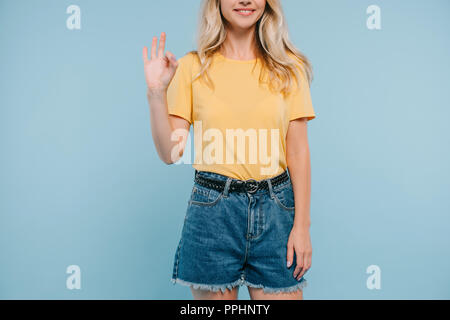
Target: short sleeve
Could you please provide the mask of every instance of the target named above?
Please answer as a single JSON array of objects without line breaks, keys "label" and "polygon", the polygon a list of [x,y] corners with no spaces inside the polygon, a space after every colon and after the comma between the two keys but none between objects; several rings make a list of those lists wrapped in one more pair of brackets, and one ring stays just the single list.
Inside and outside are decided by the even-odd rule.
[{"label": "short sleeve", "polygon": [[168,114],[176,115],[181,117],[192,123],[192,75],[191,77],[192,64],[191,53],[189,53],[178,59],[178,66],[174,75],[167,89],[167,96]]},{"label": "short sleeve", "polygon": [[311,97],[309,84],[307,79],[303,71],[298,67],[298,72],[300,76],[299,81],[299,86],[294,82],[293,91],[288,95],[286,99],[289,110],[289,120],[293,120],[299,118],[306,117],[307,121],[314,119],[315,117],[314,106],[313,108]]}]

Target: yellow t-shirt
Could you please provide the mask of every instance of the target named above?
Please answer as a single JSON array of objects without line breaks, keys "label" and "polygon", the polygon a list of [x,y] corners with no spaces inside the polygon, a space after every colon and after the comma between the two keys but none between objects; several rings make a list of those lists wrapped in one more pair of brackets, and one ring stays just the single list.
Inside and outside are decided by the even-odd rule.
[{"label": "yellow t-shirt", "polygon": [[252,72],[256,59],[246,61],[230,59],[217,52],[214,56],[208,72],[215,86],[215,92],[201,79],[192,80],[200,70],[200,63],[196,54],[190,52],[178,59],[179,64],[176,72],[167,90],[168,113],[179,116],[190,122],[194,129],[194,162],[192,166],[198,170],[214,172],[234,178],[244,180],[252,178],[258,180],[267,179],[283,172],[287,168],[286,157],[286,136],[290,120],[305,117],[309,120],[315,119],[315,115],[311,100],[309,85],[304,74],[300,69],[300,88],[294,83],[294,90],[284,99],[281,93],[272,93],[265,83],[258,84],[261,62],[257,59],[257,64]]}]

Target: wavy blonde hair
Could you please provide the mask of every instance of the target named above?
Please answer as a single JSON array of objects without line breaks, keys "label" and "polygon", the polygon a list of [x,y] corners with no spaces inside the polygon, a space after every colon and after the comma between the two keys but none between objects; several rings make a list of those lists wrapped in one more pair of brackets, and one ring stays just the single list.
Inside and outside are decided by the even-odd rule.
[{"label": "wavy blonde hair", "polygon": [[[281,92],[284,96],[292,90],[294,76],[298,86],[299,76],[297,73],[298,67],[303,72],[309,85],[313,78],[312,66],[306,56],[301,53],[291,42],[288,35],[288,30],[284,14],[281,5],[280,0],[267,0],[265,9],[263,14],[255,25],[255,43],[257,60],[262,61],[262,71],[259,77],[259,81],[263,82],[264,75],[267,70],[268,76],[269,90]],[[197,35],[197,49],[189,52],[195,54],[199,60],[201,65],[199,73],[195,76],[193,80],[202,77],[204,74],[213,88],[214,85],[208,73],[208,69],[211,63],[213,55],[220,50],[226,37],[225,20],[221,12],[220,5],[220,0],[202,0]]]}]

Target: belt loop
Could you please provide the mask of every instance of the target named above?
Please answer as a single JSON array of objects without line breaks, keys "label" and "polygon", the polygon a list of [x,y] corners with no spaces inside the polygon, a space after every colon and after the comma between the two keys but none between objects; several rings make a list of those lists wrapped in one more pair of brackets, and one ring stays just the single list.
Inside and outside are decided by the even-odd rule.
[{"label": "belt loop", "polygon": [[231,176],[230,178],[229,176],[226,181],[224,189],[223,194],[224,197],[228,197],[228,194],[229,190],[232,180]]},{"label": "belt loop", "polygon": [[274,192],[273,194],[271,179],[267,179],[266,181],[267,181],[269,192],[271,200],[272,199],[274,198]]}]

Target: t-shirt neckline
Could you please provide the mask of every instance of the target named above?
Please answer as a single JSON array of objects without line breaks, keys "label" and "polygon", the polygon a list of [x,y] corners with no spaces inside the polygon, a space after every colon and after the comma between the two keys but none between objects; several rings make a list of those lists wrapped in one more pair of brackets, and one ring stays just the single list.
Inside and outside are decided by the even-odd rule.
[{"label": "t-shirt neckline", "polygon": [[258,59],[244,60],[240,60],[228,58],[224,56],[221,52],[217,51],[217,53],[220,58],[229,62],[243,64],[248,64],[253,63]]}]

